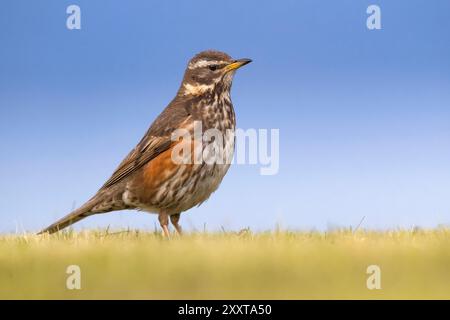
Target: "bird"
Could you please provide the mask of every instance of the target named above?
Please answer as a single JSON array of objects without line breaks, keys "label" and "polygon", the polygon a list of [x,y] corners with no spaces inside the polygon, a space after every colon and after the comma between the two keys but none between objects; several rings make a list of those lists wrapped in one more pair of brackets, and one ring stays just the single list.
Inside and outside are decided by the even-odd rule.
[{"label": "bird", "polygon": [[[91,215],[130,209],[157,214],[163,236],[169,239],[169,219],[178,234],[183,234],[179,221],[181,213],[206,201],[213,192],[217,190],[228,170],[234,153],[236,118],[230,94],[235,71],[253,61],[249,59],[234,59],[226,53],[214,50],[206,50],[195,55],[188,63],[180,87],[172,100],[153,122],[141,140],[129,153],[109,178],[94,195],[83,205],[39,232],[38,234],[49,234],[57,232]],[[205,149],[211,146],[202,139],[198,140],[174,139],[174,133],[184,132],[191,136],[200,133],[204,135],[209,129],[223,134],[222,157],[228,161],[203,161],[202,154],[213,154]]]}]

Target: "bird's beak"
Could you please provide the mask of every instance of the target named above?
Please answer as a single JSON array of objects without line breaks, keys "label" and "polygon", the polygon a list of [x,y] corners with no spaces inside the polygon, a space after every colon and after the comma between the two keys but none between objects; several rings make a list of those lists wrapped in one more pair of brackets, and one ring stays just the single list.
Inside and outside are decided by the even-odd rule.
[{"label": "bird's beak", "polygon": [[238,59],[240,60],[235,60],[231,63],[229,64],[224,68],[225,72],[229,72],[230,71],[235,70],[253,61],[250,59]]}]

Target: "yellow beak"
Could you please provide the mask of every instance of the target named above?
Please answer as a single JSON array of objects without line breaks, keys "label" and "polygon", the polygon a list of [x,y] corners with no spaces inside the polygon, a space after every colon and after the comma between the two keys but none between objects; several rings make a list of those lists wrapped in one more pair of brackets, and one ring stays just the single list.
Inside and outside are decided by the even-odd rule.
[{"label": "yellow beak", "polygon": [[253,61],[250,59],[238,59],[240,60],[236,60],[229,64],[224,68],[224,71],[227,72],[238,69],[239,68]]}]

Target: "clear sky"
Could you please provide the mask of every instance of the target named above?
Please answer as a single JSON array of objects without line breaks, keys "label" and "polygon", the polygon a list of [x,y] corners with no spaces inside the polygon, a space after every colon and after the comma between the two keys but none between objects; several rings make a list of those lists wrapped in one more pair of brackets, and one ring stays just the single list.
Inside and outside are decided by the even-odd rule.
[{"label": "clear sky", "polygon": [[[238,229],[249,226],[254,230],[272,229],[279,222],[283,228],[325,230],[330,227],[355,226],[365,216],[363,228],[432,227],[450,222],[450,2],[445,0],[424,1],[335,1],[182,1],[44,0],[38,1],[4,0],[0,7],[0,232],[34,231],[51,223],[88,199],[103,183],[176,93],[188,60],[197,52],[212,48],[226,52],[237,58],[253,58],[253,63],[238,71],[233,86],[232,94],[239,128],[280,128],[280,172],[273,176],[261,176],[256,165],[232,166],[219,189],[205,204],[182,215],[182,225],[189,229]],[[137,212],[125,211],[91,217],[77,224],[76,228],[101,227],[154,229],[156,216]],[[372,3],[381,7],[382,30],[369,31],[366,26],[366,9]],[[81,30],[67,30],[66,9],[71,3],[81,6]]]}]

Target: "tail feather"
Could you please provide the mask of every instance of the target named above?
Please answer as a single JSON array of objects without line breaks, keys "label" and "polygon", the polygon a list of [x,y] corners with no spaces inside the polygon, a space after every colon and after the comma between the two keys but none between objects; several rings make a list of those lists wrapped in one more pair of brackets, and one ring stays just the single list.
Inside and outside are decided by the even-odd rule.
[{"label": "tail feather", "polygon": [[61,230],[93,214],[100,213],[91,211],[97,203],[95,196],[94,198],[90,200],[80,208],[70,213],[54,223],[39,232],[38,235],[46,233],[52,234]]}]

